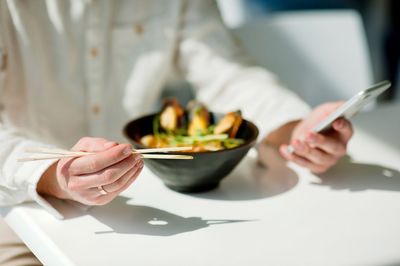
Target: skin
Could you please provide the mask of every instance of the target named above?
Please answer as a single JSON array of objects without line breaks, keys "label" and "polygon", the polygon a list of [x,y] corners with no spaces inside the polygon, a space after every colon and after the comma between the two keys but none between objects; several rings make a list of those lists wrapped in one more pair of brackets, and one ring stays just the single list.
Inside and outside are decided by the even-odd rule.
[{"label": "skin", "polygon": [[[134,182],[143,168],[143,161],[139,155],[131,153],[131,146],[127,144],[121,144],[103,139],[84,137],[71,150],[76,151],[98,152],[97,154],[76,158],[59,160],[46,171],[38,182],[37,189],[38,193],[64,199],[74,200],[89,205],[103,205],[111,201]],[[344,119],[339,119],[334,122],[332,131],[324,135],[311,132],[311,128],[339,107],[342,102],[324,104],[314,109],[305,120],[291,122],[270,133],[264,140],[263,145],[268,145],[276,148],[284,158],[310,169],[313,173],[323,173],[338,162],[338,160],[346,154],[346,146],[353,133],[351,123]],[[291,154],[286,151],[289,143],[294,147],[295,151]],[[101,186],[108,194],[102,195],[97,186]]]},{"label": "skin", "polygon": [[[307,168],[316,174],[325,172],[337,163],[347,152],[347,145],[353,134],[353,129],[351,124],[348,120],[341,118],[336,120],[333,124],[333,128],[330,132],[322,134],[311,132],[312,128],[340,106],[344,102],[335,102],[333,103],[326,103],[315,108],[307,118],[301,121],[295,121],[287,124],[274,131],[265,139],[264,143],[279,149],[280,154],[287,160]],[[287,150],[289,142],[294,149],[294,153],[289,153]]]},{"label": "skin", "polygon": [[[87,205],[104,205],[111,201],[134,182],[140,173],[144,165],[141,157],[137,154],[131,154],[132,147],[128,144],[121,144],[103,139],[86,137],[79,140],[77,144],[71,150],[78,151],[97,152],[97,154],[76,158],[61,159],[50,167],[43,175],[39,181],[37,186],[37,190],[39,194],[53,196],[62,199],[68,199],[77,201]],[[108,194],[102,195],[97,187],[101,185]]]}]

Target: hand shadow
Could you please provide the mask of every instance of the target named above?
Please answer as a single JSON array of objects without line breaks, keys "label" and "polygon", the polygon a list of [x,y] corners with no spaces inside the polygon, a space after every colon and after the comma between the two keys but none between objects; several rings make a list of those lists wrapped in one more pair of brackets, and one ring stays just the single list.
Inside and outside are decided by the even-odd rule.
[{"label": "hand shadow", "polygon": [[294,171],[287,167],[286,162],[279,154],[276,150],[265,145],[260,145],[259,150],[259,156],[246,156],[234,172],[223,180],[217,189],[203,193],[194,193],[189,195],[196,197],[218,200],[228,200],[232,201],[261,199],[275,196],[287,192],[296,186],[298,182],[298,176]]},{"label": "hand shadow", "polygon": [[153,207],[137,205],[130,205],[128,202],[130,198],[119,196],[110,203],[104,206],[95,207],[90,209],[87,213],[105,225],[112,229],[108,231],[95,232],[95,234],[117,233],[120,234],[135,234],[157,236],[170,236],[197,230],[212,225],[252,221],[250,220],[227,220],[223,219],[211,220],[205,220],[199,217],[184,217],[165,211]]},{"label": "hand shadow", "polygon": [[[159,209],[152,207],[140,205],[132,205],[127,202],[132,198],[118,196],[111,202],[103,206],[90,207],[74,202],[50,198],[46,199],[64,216],[64,220],[73,219],[87,215],[91,216],[110,228],[110,230],[93,232],[96,234],[119,233],[117,234],[133,234],[157,236],[170,236],[187,232],[193,231],[214,225],[218,225],[241,222],[251,222],[256,220],[241,220],[211,219],[205,220],[200,217],[184,217]],[[42,208],[35,204],[31,208]]]},{"label": "hand shadow", "polygon": [[399,171],[378,165],[353,162],[350,157],[345,157],[334,167],[329,171],[327,173],[318,175],[320,178],[320,182],[315,184],[324,186],[328,186],[335,190],[340,190],[347,189],[351,191],[377,190],[396,191],[400,191],[400,173]]}]

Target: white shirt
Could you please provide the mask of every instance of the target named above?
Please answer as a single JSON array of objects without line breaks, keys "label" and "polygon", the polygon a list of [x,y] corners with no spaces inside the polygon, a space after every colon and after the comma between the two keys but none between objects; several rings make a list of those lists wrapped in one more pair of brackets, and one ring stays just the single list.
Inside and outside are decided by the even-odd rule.
[{"label": "white shirt", "polygon": [[0,205],[11,205],[30,200],[34,200],[57,215],[56,211],[36,192],[36,184],[43,173],[54,161],[43,161],[20,163],[16,161],[27,147],[52,145],[66,148],[71,146],[83,136],[95,136],[123,142],[121,131],[124,124],[131,119],[151,111],[168,81],[180,75],[193,85],[198,99],[206,104],[212,111],[223,112],[241,109],[244,117],[258,124],[262,136],[285,123],[302,118],[310,109],[295,95],[280,85],[272,74],[261,68],[244,62],[240,48],[222,24],[215,3],[210,0],[132,0],[128,1],[90,0],[61,1],[51,0],[26,1],[20,0],[0,1],[1,43],[2,52],[0,95],[1,110],[0,139]]}]

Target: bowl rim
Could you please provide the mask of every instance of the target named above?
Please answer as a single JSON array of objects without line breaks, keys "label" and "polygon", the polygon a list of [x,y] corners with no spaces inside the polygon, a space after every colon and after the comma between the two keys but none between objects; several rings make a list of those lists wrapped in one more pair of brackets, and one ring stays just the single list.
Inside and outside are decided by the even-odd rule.
[{"label": "bowl rim", "polygon": [[[173,152],[175,153],[192,155],[201,154],[214,154],[229,151],[231,151],[243,148],[246,146],[250,146],[252,147],[256,141],[259,135],[259,130],[257,126],[252,122],[248,120],[243,118],[243,122],[244,121],[250,125],[255,131],[253,136],[242,144],[239,145],[233,148],[225,149],[215,151],[211,151],[189,152]],[[160,112],[155,112],[157,113],[152,113],[138,117],[129,121],[124,125],[123,129],[123,133],[124,137],[133,142],[136,146],[146,148],[150,148],[138,142],[129,136],[127,132],[127,128],[132,124],[138,120],[143,119],[157,115]],[[220,113],[210,112],[212,114],[218,114]]]}]

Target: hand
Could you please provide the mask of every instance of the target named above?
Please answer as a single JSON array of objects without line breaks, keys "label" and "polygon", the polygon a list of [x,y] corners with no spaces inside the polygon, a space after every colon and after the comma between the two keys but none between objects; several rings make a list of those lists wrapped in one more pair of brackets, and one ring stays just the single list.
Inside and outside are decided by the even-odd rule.
[{"label": "hand", "polygon": [[[127,144],[119,144],[102,139],[85,137],[79,140],[77,144],[71,149],[75,151],[98,152],[94,155],[89,155],[77,158],[70,158],[62,159],[47,170],[39,181],[37,187],[37,191],[41,194],[49,195],[63,199],[71,199],[89,205],[103,205],[111,201],[120,193],[132,184],[140,173],[143,167],[143,161],[139,154],[132,154],[131,146]],[[104,195],[100,193],[100,188],[108,193]]]},{"label": "hand", "polygon": [[308,117],[296,125],[291,136],[290,143],[294,149],[294,153],[289,153],[287,149],[288,145],[284,144],[280,146],[280,152],[285,159],[292,161],[300,165],[310,169],[313,173],[322,173],[326,171],[331,167],[336,164],[338,160],[346,154],[347,143],[351,138],[353,134],[352,124],[348,120],[341,118],[336,120],[333,124],[333,129],[327,133],[322,134],[311,132],[311,129],[318,123],[338,108],[344,102],[336,102],[334,103],[328,103],[321,105],[314,109]]}]

